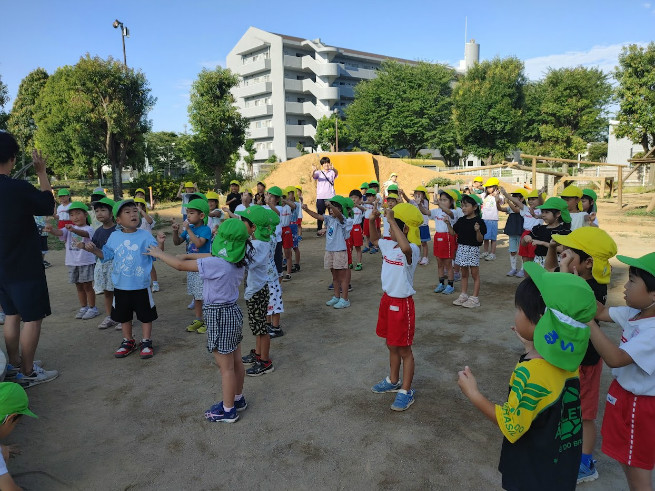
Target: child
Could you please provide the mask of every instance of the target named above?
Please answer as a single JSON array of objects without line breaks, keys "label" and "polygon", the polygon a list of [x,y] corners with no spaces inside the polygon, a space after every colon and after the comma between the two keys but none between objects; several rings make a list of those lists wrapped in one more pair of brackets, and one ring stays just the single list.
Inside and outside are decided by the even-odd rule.
[{"label": "child", "polygon": [[496,259],[496,251],[498,227],[498,210],[496,200],[498,193],[499,181],[496,177],[491,177],[484,183],[485,193],[483,197],[482,212],[482,218],[486,226],[487,231],[484,235],[484,242],[483,251],[480,256],[488,261],[492,261]]},{"label": "child", "polygon": [[[28,407],[29,401],[24,389],[19,384],[8,382],[0,382],[0,417],[3,421],[0,425],[0,439],[4,439],[10,435],[20,420],[23,415],[34,418],[38,418]],[[21,453],[16,445],[1,445],[0,460],[0,489],[5,490],[20,490],[12,478],[7,468],[7,461],[12,457]]]},{"label": "child", "polygon": [[219,195],[213,191],[209,191],[206,196],[207,198],[209,210],[208,222],[207,224],[210,228],[212,232],[212,238],[215,234],[222,220],[224,214],[219,208]]},{"label": "child", "polygon": [[64,228],[64,226],[68,224],[72,224],[70,219],[69,210],[71,203],[71,194],[69,190],[65,188],[63,188],[58,191],[57,195],[60,203],[57,207],[54,217],[58,221],[57,228],[60,229]]},{"label": "child", "polygon": [[[284,332],[281,327],[281,314],[284,313],[284,306],[282,296],[282,292],[278,270],[278,246],[280,245],[275,238],[279,229],[280,218],[277,210],[273,210],[266,206],[264,207],[270,216],[271,238],[269,248],[269,257],[268,280],[269,298],[266,317],[267,329],[271,339],[283,336]],[[271,195],[267,195],[270,204],[275,207],[274,202],[277,198]]]},{"label": "child", "polygon": [[[151,234],[154,226],[155,226],[155,222],[153,218],[147,213],[147,204],[144,198],[137,197],[133,201],[137,204],[141,218],[141,223],[139,228],[145,230]],[[156,270],[153,263],[151,270],[151,280],[152,284],[151,289],[152,293],[160,291],[160,284],[159,286]],[[141,194],[137,192],[136,194]]]},{"label": "child", "polygon": [[282,231],[281,217],[282,207],[280,204],[282,200],[282,190],[278,186],[274,186],[269,189],[267,197],[267,204],[265,207],[277,214],[280,220],[275,229],[275,244],[276,242],[274,257],[276,267],[279,277],[281,277],[283,272]]},{"label": "child", "polygon": [[373,209],[373,202],[375,198],[374,190],[369,193],[368,183],[364,182],[361,186],[362,200],[362,207],[364,208],[363,215],[362,230],[364,243],[365,245],[362,250],[363,254],[369,252],[372,245],[369,238],[369,225],[368,220]]},{"label": "child", "polygon": [[437,258],[439,282],[434,292],[448,295],[454,293],[454,279],[453,260],[455,257],[457,249],[457,240],[452,229],[452,225],[461,217],[461,210],[456,215],[455,204],[457,196],[455,192],[451,190],[442,190],[439,192],[438,207],[431,210],[421,205],[418,207],[422,214],[435,221],[435,231],[433,249],[434,256]]},{"label": "child", "polygon": [[334,289],[334,296],[326,302],[326,306],[331,306],[335,309],[349,308],[351,304],[348,298],[349,283],[348,278],[348,263],[346,247],[346,240],[352,228],[353,220],[345,216],[346,210],[346,202],[342,196],[336,195],[327,202],[327,209],[330,215],[320,215],[312,211],[305,204],[303,210],[317,220],[324,221],[327,229],[324,262],[324,269],[330,269],[332,276],[332,282]]},{"label": "child", "polygon": [[[384,206],[388,208],[392,208],[396,206],[399,202],[400,198],[398,194],[392,192],[387,195],[386,202]],[[390,238],[390,226],[388,222],[385,214],[382,218],[382,228],[383,232],[382,234],[382,238],[386,239]],[[374,210],[375,213],[376,209],[379,212],[377,206]],[[381,214],[378,212],[378,216]]]},{"label": "child", "polygon": [[[280,217],[280,224],[282,228],[282,243],[283,253],[285,260],[286,273],[282,277],[282,281],[289,281],[292,279],[291,274],[293,270],[292,257],[292,252],[294,245],[293,233],[291,229],[291,225],[292,221],[295,217],[292,216],[292,210],[296,208],[295,200],[293,198],[295,194],[295,188],[291,187],[288,187],[284,189],[281,202]],[[289,200],[289,194],[291,194],[292,198]]]},{"label": "child", "polygon": [[238,205],[242,203],[243,198],[239,190],[240,186],[239,181],[233,179],[230,183],[230,192],[227,196],[226,201],[226,205],[228,206],[231,213],[235,212]]},{"label": "child", "polygon": [[[98,257],[94,271],[94,290],[97,295],[103,294],[105,307],[106,316],[102,322],[98,325],[98,329],[107,329],[113,327],[120,329],[120,323],[111,319],[111,311],[113,300],[114,285],[111,278],[111,274],[113,266],[113,260],[103,262]],[[116,229],[113,214],[114,201],[105,197],[93,203],[96,218],[102,225],[95,230],[92,239],[93,244],[100,250],[105,246],[110,236]]]},{"label": "child", "polygon": [[528,193],[522,188],[517,188],[509,196],[504,188],[500,186],[500,192],[505,198],[508,206],[503,207],[499,199],[497,199],[497,209],[508,214],[504,232],[509,238],[510,265],[511,269],[505,276],[515,276],[518,272],[522,270],[522,260],[521,267],[518,267],[518,253],[521,236],[524,230],[523,225],[524,219],[521,213],[522,207],[517,205],[514,200],[518,200],[525,207],[525,197]]},{"label": "child", "polygon": [[213,405],[205,412],[206,419],[211,422],[235,423],[239,418],[238,412],[245,410],[247,406],[243,393],[245,371],[242,363],[241,350],[243,315],[237,303],[239,295],[239,287],[243,280],[246,265],[249,261],[252,247],[248,238],[248,231],[245,223],[238,219],[227,219],[221,225],[211,246],[211,254],[197,254],[178,257],[164,253],[152,245],[147,253],[178,270],[198,273],[203,282],[203,313],[204,323],[207,327],[207,350],[213,354],[221,374],[223,401]]},{"label": "child", "polygon": [[480,176],[477,176],[473,179],[472,184],[473,192],[476,194],[482,194],[486,191],[485,190],[483,186],[484,179]]},{"label": "child", "polygon": [[583,212],[587,213],[585,220],[588,225],[598,227],[599,223],[597,217],[597,208],[596,203],[597,199],[597,195],[595,191],[591,189],[586,188],[582,190],[582,194],[581,203]]},{"label": "child", "polygon": [[298,240],[302,242],[302,220],[303,216],[302,211],[302,205],[304,202],[302,192],[302,187],[298,185],[296,187],[295,185],[297,201],[299,204],[297,208],[298,210],[298,217],[297,221],[298,229]]},{"label": "child", "polygon": [[[298,227],[299,229],[298,221],[298,217],[301,211],[301,203],[295,199],[296,187],[294,186],[290,186],[286,188],[287,194],[286,203],[291,209],[289,228],[290,228],[292,236],[292,245],[294,262],[291,271],[293,273],[300,271],[300,257],[299,242]],[[289,257],[287,260],[287,271],[289,270],[288,266],[291,260],[291,253],[289,253]]]},{"label": "child", "polygon": [[[421,265],[426,265],[429,263],[428,254],[428,242],[430,241],[429,218],[429,212],[427,215],[422,213],[423,223],[419,228],[421,243],[421,258],[418,264]],[[423,185],[415,187],[413,195],[414,199],[410,200],[402,190],[400,191],[404,199],[409,203],[419,208],[429,209],[428,191]]]},{"label": "child", "polygon": [[46,230],[47,221],[46,220],[46,216],[34,216],[34,218],[39,235],[41,247],[41,252],[42,262],[45,269],[49,268],[53,265],[44,259],[49,250],[47,241],[48,233]]},{"label": "child", "polygon": [[[455,259],[455,263],[461,267],[461,285],[462,291],[460,295],[452,304],[472,309],[480,306],[479,298],[480,284],[479,270],[480,256],[480,248],[487,230],[485,221],[481,217],[480,207],[484,201],[476,194],[462,196],[461,208],[463,215],[452,226],[449,221],[445,222],[449,229],[449,232],[457,234],[457,247]],[[467,294],[469,271],[474,281],[473,294],[470,298]]]},{"label": "child", "polygon": [[[349,193],[349,197],[353,202],[353,226],[350,234],[349,243],[349,247],[355,249],[357,261],[354,267],[354,271],[360,271],[363,269],[362,262],[362,255],[363,237],[362,228],[363,214],[365,209],[362,205],[362,194],[359,190],[355,189]],[[348,267],[352,267],[351,263]]]},{"label": "child", "polygon": [[[380,303],[376,331],[377,335],[385,339],[389,351],[390,375],[372,387],[374,393],[398,392],[390,408],[395,411],[405,411],[415,402],[415,390],[411,389],[414,373],[414,360],[412,349],[415,327],[415,317],[413,280],[420,255],[420,236],[418,228],[423,222],[423,216],[416,207],[408,203],[403,203],[391,208],[387,207],[385,212],[391,231],[391,239],[380,239],[374,224],[374,220],[378,214],[377,209],[370,219],[371,223],[371,241],[379,246],[383,257],[381,275],[382,288],[384,293]],[[400,381],[400,370],[401,362],[403,367],[403,377]]]},{"label": "child", "polygon": [[116,222],[121,228],[110,235],[102,249],[97,248],[92,242],[86,243],[86,250],[91,252],[104,261],[113,260],[111,277],[114,287],[114,300],[111,313],[111,319],[121,324],[123,339],[120,346],[114,353],[115,358],[124,358],[137,349],[137,344],[133,337],[132,322],[134,313],[142,325],[142,339],[138,347],[141,359],[153,358],[152,331],[152,323],[158,316],[150,288],[150,271],[153,259],[145,254],[151,246],[157,246],[163,250],[165,237],[161,232],[156,239],[148,232],[139,228],[140,222],[140,212],[132,199],[127,199],[114,204],[113,215]]},{"label": "child", "polygon": [[69,272],[69,282],[75,284],[80,307],[75,316],[76,319],[88,320],[96,317],[100,314],[95,304],[95,293],[93,287],[94,271],[96,258],[85,249],[85,244],[90,243],[94,230],[88,223],[88,208],[82,202],[74,202],[69,205],[68,211],[72,224],[67,224],[61,229],[54,229],[48,225],[45,230],[59,237],[61,241],[65,243],[65,262]]},{"label": "child", "polygon": [[254,204],[262,206],[266,205],[266,186],[264,182],[258,181],[256,187],[257,191],[254,196]]},{"label": "child", "polygon": [[95,212],[93,206],[93,204],[103,198],[107,197],[105,192],[102,187],[97,187],[93,189],[91,194],[90,201],[91,206],[89,212],[90,219],[90,223],[91,227],[95,230],[102,226],[102,224],[95,216]]},{"label": "child", "polygon": [[[375,188],[368,188],[365,194],[366,200],[363,206],[366,208],[364,215],[363,235],[368,238],[368,247],[364,248],[362,252],[369,252],[371,255],[380,251],[374,246],[370,240],[370,223],[369,219],[374,211],[378,209],[380,201],[377,200],[377,193]],[[373,225],[378,229],[378,235],[380,235],[379,230],[379,225],[380,219],[379,215]]]},{"label": "child", "polygon": [[[177,198],[182,198],[182,203],[181,212],[183,221],[186,221],[187,218],[185,205],[192,200],[191,195],[199,191],[198,190],[197,184],[189,181],[181,184],[177,194]],[[185,191],[184,193],[181,191]]]},{"label": "child", "polygon": [[518,256],[520,257],[521,267],[517,263],[517,271],[514,275],[519,278],[524,278],[524,272],[522,264],[533,261],[535,254],[535,246],[531,243],[526,243],[522,240],[525,236],[529,235],[533,228],[541,223],[541,210],[537,207],[542,204],[545,194],[540,191],[534,190],[526,195],[527,205],[525,202],[507,195],[507,192],[503,195],[506,199],[520,209],[520,213],[523,218],[523,231],[519,243]]},{"label": "child", "polygon": [[[206,224],[209,211],[208,203],[201,199],[196,199],[189,202],[185,207],[187,211],[187,220],[182,224],[183,232],[179,233],[180,225],[174,222],[172,226],[173,234],[173,244],[179,245],[186,241],[186,254],[193,254],[197,253],[206,254],[210,252],[212,234],[210,229]],[[186,328],[186,332],[197,332],[203,335],[207,329],[202,316],[203,283],[198,273],[190,270],[187,274],[187,294],[192,295],[194,299],[194,306],[195,320]]]},{"label": "child", "polygon": [[652,471],[655,461],[655,365],[655,252],[636,258],[618,255],[616,259],[629,266],[629,276],[624,288],[625,307],[605,307],[599,304],[596,320],[618,323],[623,328],[619,347],[603,333],[595,322],[590,322],[591,338],[595,348],[608,366],[612,368],[613,381],[608,391],[601,432],[603,437],[602,452],[621,464],[631,490],[652,489]]},{"label": "child", "polygon": [[571,217],[571,231],[575,230],[588,224],[588,214],[582,210],[582,206],[580,202],[583,194],[581,189],[573,185],[568,185],[562,192],[560,197],[566,201],[568,210]]},{"label": "child", "polygon": [[541,212],[541,216],[544,223],[540,225],[535,226],[529,234],[523,237],[522,241],[526,244],[531,244],[535,246],[535,254],[534,261],[543,267],[551,240],[553,234],[567,235],[570,231],[570,225],[571,219],[568,211],[566,202],[560,198],[556,197],[552,197],[547,199],[545,203],[537,207]]},{"label": "child", "polygon": [[463,393],[487,418],[499,427],[504,437],[499,466],[502,477],[502,488],[509,490],[575,490],[581,451],[581,424],[578,369],[589,339],[589,329],[584,325],[594,317],[596,299],[587,283],[575,275],[547,272],[537,264],[525,263],[525,270],[531,277],[522,281],[515,294],[516,313],[514,330],[524,345],[526,352],[520,359],[510,379],[508,400],[502,405],[495,405],[479,392],[476,380],[468,366],[458,373],[458,383]]},{"label": "child", "polygon": [[144,200],[145,203],[146,201],[146,209],[154,209],[154,203],[150,202],[148,202],[145,189],[141,188],[137,188],[135,191],[134,199],[140,199]]}]

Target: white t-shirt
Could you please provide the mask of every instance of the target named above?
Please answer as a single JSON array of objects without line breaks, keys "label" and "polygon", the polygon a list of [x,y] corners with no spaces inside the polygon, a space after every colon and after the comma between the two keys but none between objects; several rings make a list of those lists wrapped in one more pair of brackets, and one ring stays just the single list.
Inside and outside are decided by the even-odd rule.
[{"label": "white t-shirt", "polygon": [[[423,217],[423,226],[428,225],[430,217],[427,215],[422,215]],[[429,202],[427,199],[423,200],[422,206],[427,209],[429,208]],[[414,200],[410,200],[409,203],[417,207],[418,209],[418,201]]]},{"label": "white t-shirt", "polygon": [[247,264],[247,269],[248,273],[247,280],[247,284],[244,291],[244,300],[250,300],[254,294],[261,290],[269,282],[269,268],[271,267],[269,257],[271,248],[270,243],[254,239],[252,242],[253,248],[252,261]]},{"label": "white t-shirt", "polygon": [[361,225],[363,220],[363,213],[359,208],[355,207],[353,209],[354,218],[353,216],[353,224],[356,225]]},{"label": "white t-shirt", "polygon": [[141,223],[138,229],[142,229],[151,232],[156,223],[157,222],[153,219],[152,223],[148,223],[148,222],[143,216],[141,219]]},{"label": "white t-shirt", "polygon": [[637,320],[631,320],[640,310],[627,307],[609,307],[609,314],[613,321],[622,326],[622,334],[619,348],[625,351],[633,359],[634,363],[623,367],[612,369],[612,374],[619,384],[626,390],[636,395],[655,396],[655,317],[651,317]]},{"label": "white t-shirt", "polygon": [[541,223],[541,210],[536,208],[533,214],[530,209],[529,205],[525,205],[521,208],[520,213],[523,218],[523,226],[524,230],[531,231],[533,228]]},{"label": "white t-shirt", "polygon": [[2,452],[0,452],[0,476],[2,476],[6,474],[8,474],[8,469],[6,465],[6,463],[2,454]]},{"label": "white t-shirt", "polygon": [[59,218],[60,221],[69,220],[70,220],[70,216],[68,210],[72,203],[68,203],[70,204],[64,205],[60,204],[57,208],[57,214]]},{"label": "white t-shirt", "polygon": [[[276,242],[281,242],[282,240],[282,228],[281,221],[277,226],[276,224],[275,234]],[[282,220],[281,214],[282,210],[282,206],[276,205],[276,208],[280,214],[280,220]],[[264,208],[271,209],[269,205],[264,205]]]},{"label": "white t-shirt", "polygon": [[364,213],[364,219],[369,219],[373,211],[374,207],[372,203],[363,203],[362,205],[365,209],[366,210]]},{"label": "white t-shirt", "polygon": [[412,243],[410,245],[412,252],[412,263],[408,265],[406,256],[393,240],[387,239],[380,239],[378,243],[382,256],[383,264],[382,262],[381,277],[382,289],[388,296],[396,298],[406,298],[416,293],[413,287],[414,274],[420,257],[420,250],[418,246]]},{"label": "white t-shirt", "polygon": [[353,219],[349,218],[343,218],[343,223],[340,222],[335,218],[329,215],[325,215],[324,223],[327,231],[325,235],[326,241],[325,250],[333,252],[346,250],[346,241],[352,229]]},{"label": "white t-shirt", "polygon": [[390,236],[390,227],[387,220],[386,215],[382,215],[383,231],[383,238],[389,238]]},{"label": "white t-shirt", "polygon": [[285,205],[281,207],[278,207],[278,210],[280,210],[280,227],[287,227],[290,225],[291,221],[291,209],[289,205]]},{"label": "white t-shirt", "polygon": [[499,218],[498,211],[496,203],[496,197],[490,194],[486,194],[483,199],[482,210],[482,216],[481,216],[483,220],[498,220]]},{"label": "white t-shirt", "polygon": [[585,212],[580,212],[576,213],[570,213],[571,219],[571,231],[575,230],[582,227],[586,225],[585,218],[588,214]]},{"label": "white t-shirt", "polygon": [[456,220],[456,216],[455,211],[457,210],[452,210],[454,217],[452,218],[440,208],[437,208],[430,210],[429,218],[433,219],[435,223],[435,233],[447,233],[448,231],[447,223],[445,222],[450,222],[451,226],[453,225]]},{"label": "white t-shirt", "polygon": [[235,207],[235,214],[238,211],[244,211],[248,208],[243,204],[241,203]]}]

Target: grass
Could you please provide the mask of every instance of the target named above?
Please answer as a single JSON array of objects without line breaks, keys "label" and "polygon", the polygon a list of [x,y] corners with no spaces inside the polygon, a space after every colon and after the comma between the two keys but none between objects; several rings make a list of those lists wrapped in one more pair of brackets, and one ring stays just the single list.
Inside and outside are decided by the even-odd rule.
[{"label": "grass", "polygon": [[403,158],[402,160],[407,163],[413,165],[423,167],[441,167],[445,168],[446,166],[443,160],[435,159],[415,159]]},{"label": "grass", "polygon": [[631,216],[654,217],[655,217],[655,210],[648,212],[646,210],[646,206],[642,206],[644,207],[639,207],[628,211],[627,210],[626,215]]}]

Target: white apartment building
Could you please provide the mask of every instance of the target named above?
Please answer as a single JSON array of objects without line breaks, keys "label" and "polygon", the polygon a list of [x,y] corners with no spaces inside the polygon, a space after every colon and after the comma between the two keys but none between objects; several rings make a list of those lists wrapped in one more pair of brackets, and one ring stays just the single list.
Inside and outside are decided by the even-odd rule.
[{"label": "white apartment building", "polygon": [[[396,58],[326,45],[320,39],[310,40],[265,31],[251,26],[229,53],[226,62],[228,68],[241,77],[241,84],[232,90],[237,106],[250,123],[246,137],[255,140],[255,174],[263,161],[274,155],[281,161],[300,156],[297,146],[299,142],[307,150],[314,146],[313,140],[318,119],[342,110],[354,100],[354,87],[358,82],[375,78],[377,69],[383,60],[391,59],[404,63],[413,64],[417,61]],[[476,58],[461,64],[459,68],[471,66],[479,55],[479,46],[472,41],[473,49],[468,48],[467,54]]]}]

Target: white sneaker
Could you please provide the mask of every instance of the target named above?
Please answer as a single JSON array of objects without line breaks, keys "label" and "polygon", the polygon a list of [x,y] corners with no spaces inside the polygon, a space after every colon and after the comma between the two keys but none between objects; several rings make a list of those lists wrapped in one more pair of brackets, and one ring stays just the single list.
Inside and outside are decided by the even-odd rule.
[{"label": "white sneaker", "polygon": [[59,373],[55,370],[46,370],[39,366],[34,364],[33,368],[34,370],[32,374],[28,376],[21,373],[17,374],[17,375],[14,381],[18,383],[25,388],[27,388],[44,383],[51,381],[58,377]]},{"label": "white sneaker", "polygon": [[83,319],[88,309],[89,308],[85,306],[85,307],[80,308],[78,312],[76,313],[75,318],[76,319]]},{"label": "white sneaker", "polygon": [[429,261],[427,257],[422,257],[418,263],[420,265],[426,265],[430,262]]},{"label": "white sneaker", "polygon": [[511,277],[511,276],[515,276],[517,274],[517,270],[515,269],[510,270],[507,274],[506,272],[506,276]]},{"label": "white sneaker", "polygon": [[88,308],[82,317],[83,320],[87,320],[92,319],[100,315],[100,313],[97,308],[98,307],[91,307],[93,308]]},{"label": "white sneaker", "polygon": [[525,277],[525,273],[523,269],[522,269],[516,273],[515,276],[519,278],[523,278]]},{"label": "white sneaker", "polygon": [[457,299],[453,301],[453,305],[461,306],[462,305],[467,301],[469,297],[468,296],[466,293],[461,293],[459,297]]},{"label": "white sneaker", "polygon": [[485,258],[486,261],[492,261],[496,259],[496,255],[492,253],[489,253]]},{"label": "white sneaker", "polygon": [[160,287],[158,282],[157,281],[153,281],[152,286],[152,292],[158,292],[160,291]]},{"label": "white sneaker", "polygon": [[462,305],[462,307],[469,308],[471,308],[480,307],[480,303],[478,297],[476,297],[470,296]]},{"label": "white sneaker", "polygon": [[488,252],[484,251],[480,253],[480,257],[482,258],[486,258],[489,254]]},{"label": "white sneaker", "polygon": [[98,326],[99,329],[105,329],[113,327],[120,323],[118,323],[112,320],[110,316],[106,316],[104,319]]},{"label": "white sneaker", "polygon": [[192,298],[191,302],[187,307],[189,310],[194,309],[195,305],[195,299]]}]

